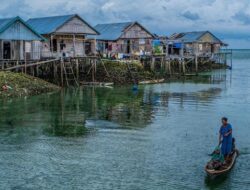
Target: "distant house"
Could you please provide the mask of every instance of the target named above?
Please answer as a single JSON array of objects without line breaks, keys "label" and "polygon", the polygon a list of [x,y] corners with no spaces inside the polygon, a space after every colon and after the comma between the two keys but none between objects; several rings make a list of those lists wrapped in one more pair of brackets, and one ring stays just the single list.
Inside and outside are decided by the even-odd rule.
[{"label": "distant house", "polygon": [[43,39],[44,38],[32,28],[28,25],[19,17],[13,17],[15,18],[10,18],[0,19],[0,59],[3,60],[14,60],[35,59],[39,59],[40,57],[40,52],[39,45],[38,45]]},{"label": "distant house", "polygon": [[95,53],[95,49],[94,44],[92,44],[86,40],[86,35],[97,35],[98,33],[92,26],[85,21],[78,15],[74,14],[75,15],[53,16],[52,17],[34,18],[30,19],[26,22],[31,26],[43,36],[48,40],[42,44],[42,57],[59,57],[63,56],[74,57],[78,57],[85,56],[87,52],[88,54]]},{"label": "distant house", "polygon": [[96,36],[97,44],[97,48],[100,53],[109,55],[111,54],[138,55],[144,53],[150,53],[152,52],[152,48],[151,43],[154,37],[154,35],[143,26],[137,22],[126,22],[122,23],[102,24],[95,25],[95,29],[100,32],[100,36]]},{"label": "distant house", "polygon": [[175,33],[168,39],[168,49],[169,49],[168,53],[171,54],[177,54],[196,55],[207,55],[219,52],[220,48],[225,45],[222,41],[209,31],[197,31],[195,32]]}]

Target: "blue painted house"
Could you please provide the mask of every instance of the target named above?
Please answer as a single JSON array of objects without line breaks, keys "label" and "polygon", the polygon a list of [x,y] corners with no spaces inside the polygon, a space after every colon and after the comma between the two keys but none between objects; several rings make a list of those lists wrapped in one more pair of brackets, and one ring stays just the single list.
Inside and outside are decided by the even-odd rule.
[{"label": "blue painted house", "polygon": [[169,52],[171,54],[177,54],[196,55],[210,55],[219,52],[221,47],[226,45],[220,39],[210,32],[208,31],[194,31],[196,32],[191,32],[177,33],[173,34],[168,40]]},{"label": "blue painted house", "polygon": [[154,38],[154,35],[148,30],[138,22],[125,22],[123,23],[100,24],[99,24],[95,26],[95,29],[100,32],[100,36],[96,36],[97,44],[98,51],[103,54],[118,54],[135,55],[139,55],[143,53],[150,53],[152,52],[152,48],[151,43]]},{"label": "blue painted house", "polygon": [[3,60],[14,60],[35,59],[39,59],[40,57],[40,43],[43,39],[43,37],[27,24],[19,17],[16,17],[12,18],[8,18],[0,19],[0,59]]},{"label": "blue painted house", "polygon": [[72,15],[54,16],[51,17],[33,18],[30,19],[26,22],[47,40],[43,43],[42,48],[42,57],[60,57],[64,56],[69,57],[81,57],[87,54],[95,53],[95,43],[91,41],[86,39],[86,35],[97,35],[99,34],[95,28],[94,28],[84,20],[77,14]]}]

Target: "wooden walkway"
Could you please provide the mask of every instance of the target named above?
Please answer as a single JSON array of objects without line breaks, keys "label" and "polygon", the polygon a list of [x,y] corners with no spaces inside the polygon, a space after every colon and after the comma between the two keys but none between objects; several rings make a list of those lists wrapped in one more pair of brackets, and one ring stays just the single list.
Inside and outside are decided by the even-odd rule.
[{"label": "wooden walkway", "polygon": [[[100,56],[92,56],[88,57],[81,57],[61,59],[51,59],[39,61],[33,60],[26,61],[14,60],[0,60],[0,70],[6,71],[21,72],[53,82],[61,85],[62,86],[79,85],[85,78],[85,76],[89,76],[87,82],[90,78],[95,84],[96,80],[97,68],[97,64],[100,64],[104,69],[104,73],[101,74],[115,81],[119,79],[119,76],[125,76],[127,72],[134,83],[138,83],[138,73],[137,69],[133,67],[133,60],[113,60],[116,62],[120,62],[126,64],[127,69],[120,71],[111,72],[112,76],[106,68],[104,60],[102,60]],[[215,62],[223,64],[227,64],[228,56],[231,56],[231,60],[230,64],[232,69],[232,52],[222,52],[211,56],[205,55],[193,56],[189,55],[189,56],[168,55],[170,56],[162,55],[153,55],[148,57],[145,62],[142,58],[141,63],[145,71],[151,71],[157,73],[163,73],[166,75],[176,75],[197,74],[201,66],[205,64],[209,65]],[[108,62],[112,62],[112,60],[108,60]]]}]

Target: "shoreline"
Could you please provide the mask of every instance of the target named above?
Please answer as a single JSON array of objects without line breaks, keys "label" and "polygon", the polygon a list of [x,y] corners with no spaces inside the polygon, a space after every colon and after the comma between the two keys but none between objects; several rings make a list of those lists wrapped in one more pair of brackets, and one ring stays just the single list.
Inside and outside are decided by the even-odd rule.
[{"label": "shoreline", "polygon": [[[96,79],[93,83],[91,76],[87,75],[82,75],[81,79],[80,84],[86,84],[82,86],[110,86],[111,82],[114,86],[128,85],[135,84],[139,85],[156,84],[161,83],[170,82],[174,80],[182,80],[187,77],[198,77],[202,73],[215,70],[222,69],[227,69],[228,66],[220,64],[214,63],[210,63],[204,64],[199,67],[198,73],[192,72],[192,67],[188,68],[186,73],[179,73],[178,70],[180,68],[173,66],[171,74],[167,74],[164,70],[152,71],[146,69],[145,64],[144,66],[140,63],[135,61],[130,64],[129,69],[127,64],[115,61],[105,61],[104,65],[99,64],[97,67]],[[61,89],[61,87],[46,81],[42,79],[21,73],[10,72],[6,71],[0,71],[0,99],[31,96],[52,92]],[[7,89],[3,89],[5,85]]]},{"label": "shoreline", "polygon": [[[45,81],[39,78],[33,77],[32,76],[21,73],[8,72],[4,71],[0,71],[0,99],[9,98],[23,97],[30,96],[38,95],[40,94],[52,92],[60,89],[61,88],[51,83]],[[6,89],[3,88],[6,87]]]}]

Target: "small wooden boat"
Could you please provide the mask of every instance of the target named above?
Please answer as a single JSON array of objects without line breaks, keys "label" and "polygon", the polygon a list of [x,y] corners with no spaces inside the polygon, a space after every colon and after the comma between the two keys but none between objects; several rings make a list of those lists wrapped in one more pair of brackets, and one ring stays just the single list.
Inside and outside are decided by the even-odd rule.
[{"label": "small wooden boat", "polygon": [[205,168],[206,173],[210,176],[216,176],[224,174],[229,172],[233,167],[239,154],[239,152],[236,148],[235,150],[231,155],[229,159],[230,160],[226,165],[222,165],[219,169],[209,169],[208,167],[208,163]]},{"label": "small wooden boat", "polygon": [[141,85],[147,84],[151,84],[164,83],[165,81],[165,79],[157,79],[155,80],[140,81],[139,84]]},{"label": "small wooden boat", "polygon": [[86,86],[96,86],[107,87],[112,86],[115,84],[112,82],[108,83],[110,82],[80,82],[81,85]]}]

